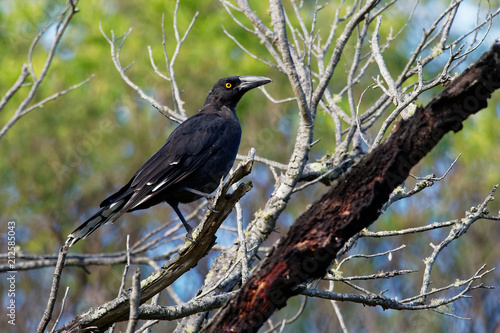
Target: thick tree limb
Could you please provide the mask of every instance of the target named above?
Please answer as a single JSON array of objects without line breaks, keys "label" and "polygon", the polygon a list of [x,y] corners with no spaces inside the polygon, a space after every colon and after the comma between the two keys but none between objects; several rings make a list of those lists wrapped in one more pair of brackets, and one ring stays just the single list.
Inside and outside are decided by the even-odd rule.
[{"label": "thick tree limb", "polygon": [[406,179],[410,171],[441,139],[449,131],[458,132],[462,127],[462,122],[470,116],[487,106],[487,100],[495,89],[500,88],[500,39],[489,50],[456,79],[424,108],[419,108],[412,117],[406,120],[401,120],[394,128],[390,136],[379,146],[366,155],[348,172],[339,178],[338,183],[296,220],[288,232],[272,250],[237,294],[220,311],[203,332],[256,332],[275,310],[284,307],[288,298],[297,294],[299,285],[309,280],[323,277],[338,251],[349,238],[374,222],[378,217],[393,190]]}]

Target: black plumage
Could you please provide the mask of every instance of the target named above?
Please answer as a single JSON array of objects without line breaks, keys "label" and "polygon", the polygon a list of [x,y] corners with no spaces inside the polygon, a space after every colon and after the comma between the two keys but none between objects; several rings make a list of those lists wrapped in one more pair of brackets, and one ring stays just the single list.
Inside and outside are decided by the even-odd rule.
[{"label": "black plumage", "polygon": [[239,147],[241,136],[241,129],[235,108],[240,99],[247,91],[270,82],[268,78],[256,76],[233,76],[217,81],[208,94],[203,108],[195,115],[187,119],[174,130],[163,145],[134,175],[127,184],[114,194],[105,199],[100,205],[101,209],[71,233],[68,237],[67,243],[71,246],[80,239],[84,238],[104,223],[115,221],[125,213],[147,208],[166,201],[175,211],[186,228],[189,237],[192,228],[185,220],[177,204],[192,202],[214,191],[220,183],[221,178],[227,175],[234,162]]}]

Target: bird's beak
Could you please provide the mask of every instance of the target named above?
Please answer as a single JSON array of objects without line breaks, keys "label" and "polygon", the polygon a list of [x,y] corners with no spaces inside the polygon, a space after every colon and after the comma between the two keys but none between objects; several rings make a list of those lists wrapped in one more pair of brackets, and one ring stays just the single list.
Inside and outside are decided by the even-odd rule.
[{"label": "bird's beak", "polygon": [[240,81],[241,81],[238,87],[240,91],[247,91],[265,84],[272,82],[272,80],[266,77],[260,76],[241,76],[243,77],[239,77]]}]

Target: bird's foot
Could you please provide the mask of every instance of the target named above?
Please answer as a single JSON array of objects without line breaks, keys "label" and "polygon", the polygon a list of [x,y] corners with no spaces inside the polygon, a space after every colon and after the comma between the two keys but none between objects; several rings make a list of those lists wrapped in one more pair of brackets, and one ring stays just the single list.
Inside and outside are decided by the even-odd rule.
[{"label": "bird's foot", "polygon": [[215,203],[213,199],[214,199],[213,196],[211,200],[208,200],[207,207],[208,209],[214,213],[219,213],[221,212],[215,209],[215,205],[214,205]]},{"label": "bird's foot", "polygon": [[198,243],[193,239],[192,235],[193,229],[187,222],[180,220],[182,221],[185,228],[187,232],[186,237],[188,240],[195,244]]},{"label": "bird's foot", "polygon": [[186,239],[187,239],[194,244],[198,244],[197,243],[192,237],[192,233],[191,231],[186,234]]}]

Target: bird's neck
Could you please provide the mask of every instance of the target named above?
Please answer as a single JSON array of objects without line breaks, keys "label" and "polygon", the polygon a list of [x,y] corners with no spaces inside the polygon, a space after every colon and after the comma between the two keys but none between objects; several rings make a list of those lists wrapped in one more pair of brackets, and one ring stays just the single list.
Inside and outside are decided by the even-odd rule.
[{"label": "bird's neck", "polygon": [[232,114],[236,115],[236,111],[235,106],[231,106],[220,103],[219,103],[212,101],[207,101],[203,107],[200,111],[200,112],[207,113],[217,113],[226,112],[230,111]]}]

